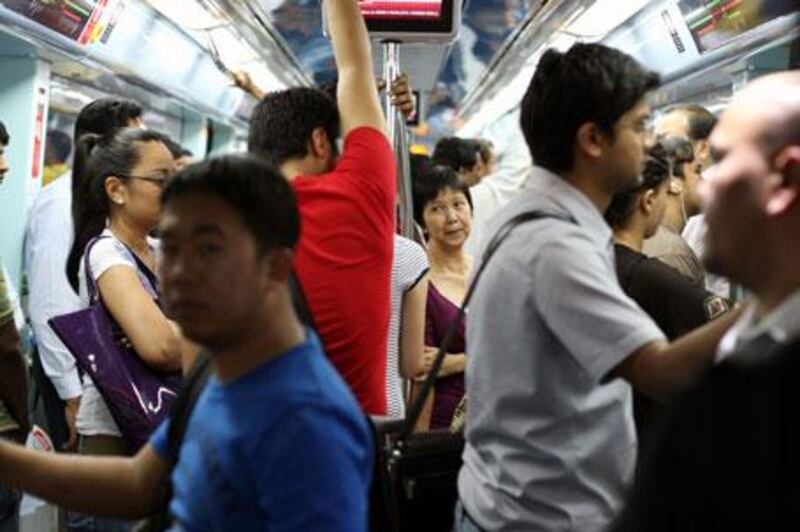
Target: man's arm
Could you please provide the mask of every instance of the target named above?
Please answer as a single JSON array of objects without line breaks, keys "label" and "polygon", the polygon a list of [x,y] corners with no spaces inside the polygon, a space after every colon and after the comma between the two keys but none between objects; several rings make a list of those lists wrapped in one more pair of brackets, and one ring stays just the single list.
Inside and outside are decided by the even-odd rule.
[{"label": "man's arm", "polygon": [[352,130],[361,127],[369,127],[385,133],[386,127],[379,100],[377,87],[374,80],[370,44],[366,27],[356,0],[327,0],[325,4],[335,59],[337,64],[338,76],[337,100],[340,113],[343,138]]},{"label": "man's arm", "polygon": [[741,309],[736,309],[669,344],[665,342],[651,342],[638,349],[617,366],[614,371],[614,375],[629,381],[634,388],[649,395],[658,396],[671,395],[691,385],[702,375],[704,371],[712,366],[717,347],[724,334],[735,322],[741,314]]},{"label": "man's arm", "polygon": [[160,486],[167,473],[167,466],[150,445],[146,445],[134,458],[84,456],[38,452],[10,443],[0,442],[0,483],[17,487],[26,492],[68,508],[96,515],[125,518],[141,518],[151,513],[157,506]]}]

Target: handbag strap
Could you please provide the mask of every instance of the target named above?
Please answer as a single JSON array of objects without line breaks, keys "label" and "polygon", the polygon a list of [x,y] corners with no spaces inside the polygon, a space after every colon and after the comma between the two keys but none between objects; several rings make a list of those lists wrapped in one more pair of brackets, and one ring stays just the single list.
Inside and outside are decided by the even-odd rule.
[{"label": "handbag strap", "polygon": [[[99,290],[91,268],[90,255],[92,249],[100,240],[112,237],[105,235],[100,235],[90,240],[85,249],[83,259],[86,279],[87,293],[89,297],[90,304],[97,302],[99,298]],[[125,244],[121,240],[117,239],[125,248],[133,258],[137,266],[138,270],[144,274],[148,281],[150,294],[156,301],[159,299],[158,290],[158,281],[156,276],[144,262]]]},{"label": "handbag strap", "polygon": [[499,247],[517,226],[533,220],[547,218],[555,219],[574,224],[578,223],[572,216],[561,213],[540,211],[527,211],[513,217],[501,226],[484,251],[480,265],[468,288],[464,299],[456,315],[451,321],[441,342],[434,362],[431,369],[425,379],[420,392],[411,407],[397,439],[397,444],[401,445],[410,435],[422,412],[425,402],[430,394],[441,367],[458,329],[458,325],[464,318],[467,308],[479,281],[487,265]]}]

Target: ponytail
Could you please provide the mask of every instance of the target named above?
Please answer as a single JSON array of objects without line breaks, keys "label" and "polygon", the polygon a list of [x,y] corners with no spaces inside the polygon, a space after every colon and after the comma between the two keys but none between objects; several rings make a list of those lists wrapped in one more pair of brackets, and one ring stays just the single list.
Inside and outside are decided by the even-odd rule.
[{"label": "ponytail", "polygon": [[81,136],[77,141],[73,171],[73,195],[72,214],[74,230],[74,240],[66,263],[66,273],[70,284],[75,292],[79,292],[79,273],[81,265],[81,259],[89,242],[101,234],[105,227],[110,214],[110,200],[107,195],[105,187],[106,180],[110,175],[124,178],[139,161],[139,152],[135,144],[139,142],[159,141],[161,137],[156,133],[138,129],[125,128],[104,136],[91,134]]}]

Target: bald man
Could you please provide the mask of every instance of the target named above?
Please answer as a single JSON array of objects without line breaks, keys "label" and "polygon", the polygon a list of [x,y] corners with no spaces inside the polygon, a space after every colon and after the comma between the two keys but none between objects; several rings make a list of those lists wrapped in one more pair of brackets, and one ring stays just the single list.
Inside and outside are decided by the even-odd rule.
[{"label": "bald man", "polygon": [[708,268],[739,282],[753,293],[754,300],[722,340],[718,353],[719,364],[699,386],[680,400],[660,444],[646,460],[629,506],[616,531],[795,530],[799,527],[796,506],[800,476],[800,426],[797,413],[800,385],[800,70],[761,78],[738,94],[710,138],[710,150],[715,162],[709,171],[712,177],[700,188],[709,227],[706,258]]}]

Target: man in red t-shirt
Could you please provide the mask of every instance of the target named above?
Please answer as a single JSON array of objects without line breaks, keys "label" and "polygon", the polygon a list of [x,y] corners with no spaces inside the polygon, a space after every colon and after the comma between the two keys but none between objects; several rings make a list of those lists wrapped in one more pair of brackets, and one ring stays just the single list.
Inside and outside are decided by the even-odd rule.
[{"label": "man in red t-shirt", "polygon": [[[386,352],[390,297],[390,283],[395,222],[396,162],[388,140],[373,73],[368,36],[356,0],[339,0],[327,3],[329,27],[339,76],[336,102],[317,89],[296,88],[267,95],[254,110],[250,123],[249,151],[267,156],[291,183],[297,196],[301,215],[301,239],[296,251],[295,268],[328,355],[348,383],[363,409],[370,414],[386,414]],[[340,157],[336,145],[340,127],[345,146]]]}]

